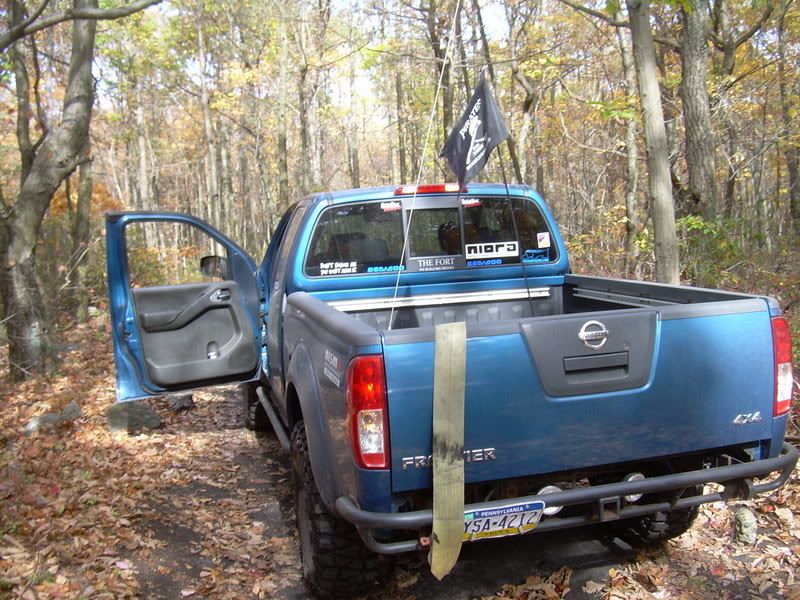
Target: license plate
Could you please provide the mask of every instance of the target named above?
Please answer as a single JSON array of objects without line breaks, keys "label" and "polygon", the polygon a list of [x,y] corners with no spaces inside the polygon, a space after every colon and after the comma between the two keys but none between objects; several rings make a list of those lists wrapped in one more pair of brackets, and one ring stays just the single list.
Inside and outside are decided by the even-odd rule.
[{"label": "license plate", "polygon": [[464,541],[470,541],[488,538],[501,537],[526,533],[534,529],[539,522],[545,508],[545,504],[542,500],[533,502],[513,504],[490,509],[465,512],[464,517]]}]

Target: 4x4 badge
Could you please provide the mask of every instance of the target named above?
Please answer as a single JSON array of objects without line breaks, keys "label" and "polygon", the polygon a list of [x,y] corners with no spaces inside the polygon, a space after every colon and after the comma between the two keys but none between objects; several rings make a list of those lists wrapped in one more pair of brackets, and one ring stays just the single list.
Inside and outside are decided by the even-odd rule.
[{"label": "4x4 badge", "polygon": [[590,320],[583,324],[578,334],[578,338],[588,347],[596,350],[601,348],[606,342],[610,332],[603,323],[596,320]]},{"label": "4x4 badge", "polygon": [[762,421],[762,416],[760,412],[761,411],[757,411],[753,413],[745,413],[739,414],[733,419],[733,423],[737,425],[743,425],[753,423],[757,423]]}]

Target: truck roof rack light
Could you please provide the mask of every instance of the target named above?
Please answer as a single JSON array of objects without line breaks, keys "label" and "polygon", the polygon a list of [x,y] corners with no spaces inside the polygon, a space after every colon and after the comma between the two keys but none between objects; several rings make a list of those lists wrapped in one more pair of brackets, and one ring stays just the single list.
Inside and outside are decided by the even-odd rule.
[{"label": "truck roof rack light", "polygon": [[439,184],[405,185],[397,187],[393,195],[412,195],[416,194],[420,195],[424,194],[443,193],[466,192],[466,187],[460,189],[458,183],[443,183]]}]

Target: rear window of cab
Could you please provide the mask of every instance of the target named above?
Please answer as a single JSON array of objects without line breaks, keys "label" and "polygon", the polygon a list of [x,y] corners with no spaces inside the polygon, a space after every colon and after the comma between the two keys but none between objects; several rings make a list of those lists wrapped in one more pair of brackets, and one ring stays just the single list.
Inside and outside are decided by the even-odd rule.
[{"label": "rear window of cab", "polygon": [[545,218],[538,206],[532,201],[523,198],[489,197],[464,197],[458,206],[415,208],[411,219],[407,251],[403,259],[403,234],[410,211],[404,210],[400,201],[381,201],[333,206],[322,211],[315,227],[305,264],[305,275],[313,277],[327,277],[359,274],[438,271],[492,267],[504,265],[546,263],[557,260],[557,249]]}]

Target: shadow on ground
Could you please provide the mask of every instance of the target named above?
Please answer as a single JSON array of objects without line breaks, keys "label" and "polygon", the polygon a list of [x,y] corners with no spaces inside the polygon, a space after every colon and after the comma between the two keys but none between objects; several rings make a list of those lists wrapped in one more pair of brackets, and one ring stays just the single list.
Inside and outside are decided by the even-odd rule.
[{"label": "shadow on ground", "polygon": [[636,554],[626,545],[609,540],[600,541],[596,530],[585,529],[560,532],[551,532],[463,545],[459,561],[450,575],[440,582],[431,575],[424,557],[400,559],[394,571],[394,586],[403,592],[397,597],[412,596],[418,600],[449,599],[468,599],[495,594],[505,584],[519,584],[532,575],[548,576],[565,565],[573,570],[570,585],[571,590],[566,598],[597,598],[580,590],[588,580],[601,581],[607,579],[609,569],[633,558]]},{"label": "shadow on ground", "polygon": [[[173,462],[173,468],[191,470],[191,480],[184,485],[163,487],[143,508],[138,527],[154,542],[136,561],[142,597],[173,598],[197,596],[224,597],[216,577],[234,577],[240,572],[270,581],[267,597],[298,599],[311,597],[299,578],[300,562],[295,529],[288,455],[272,434],[255,434],[243,429],[236,390],[222,389],[202,393],[196,409],[169,420],[164,436],[217,436],[212,446],[223,453],[195,454]],[[573,570],[570,598],[587,597],[580,589],[589,580],[606,580],[609,568],[634,557],[628,546],[596,539],[600,531],[589,529],[526,536],[465,545],[454,571],[440,583],[431,576],[424,554],[407,555],[385,561],[386,576],[379,588],[367,598],[466,599],[493,595],[506,583],[519,584],[532,575],[546,576],[565,565]],[[260,549],[246,529],[250,522],[262,541]],[[228,537],[216,535],[228,527],[235,527],[236,516],[244,531],[230,530]],[[204,399],[216,403],[215,410],[203,409]],[[244,552],[235,547],[240,542],[247,547]],[[221,478],[220,472],[233,475]]]}]

